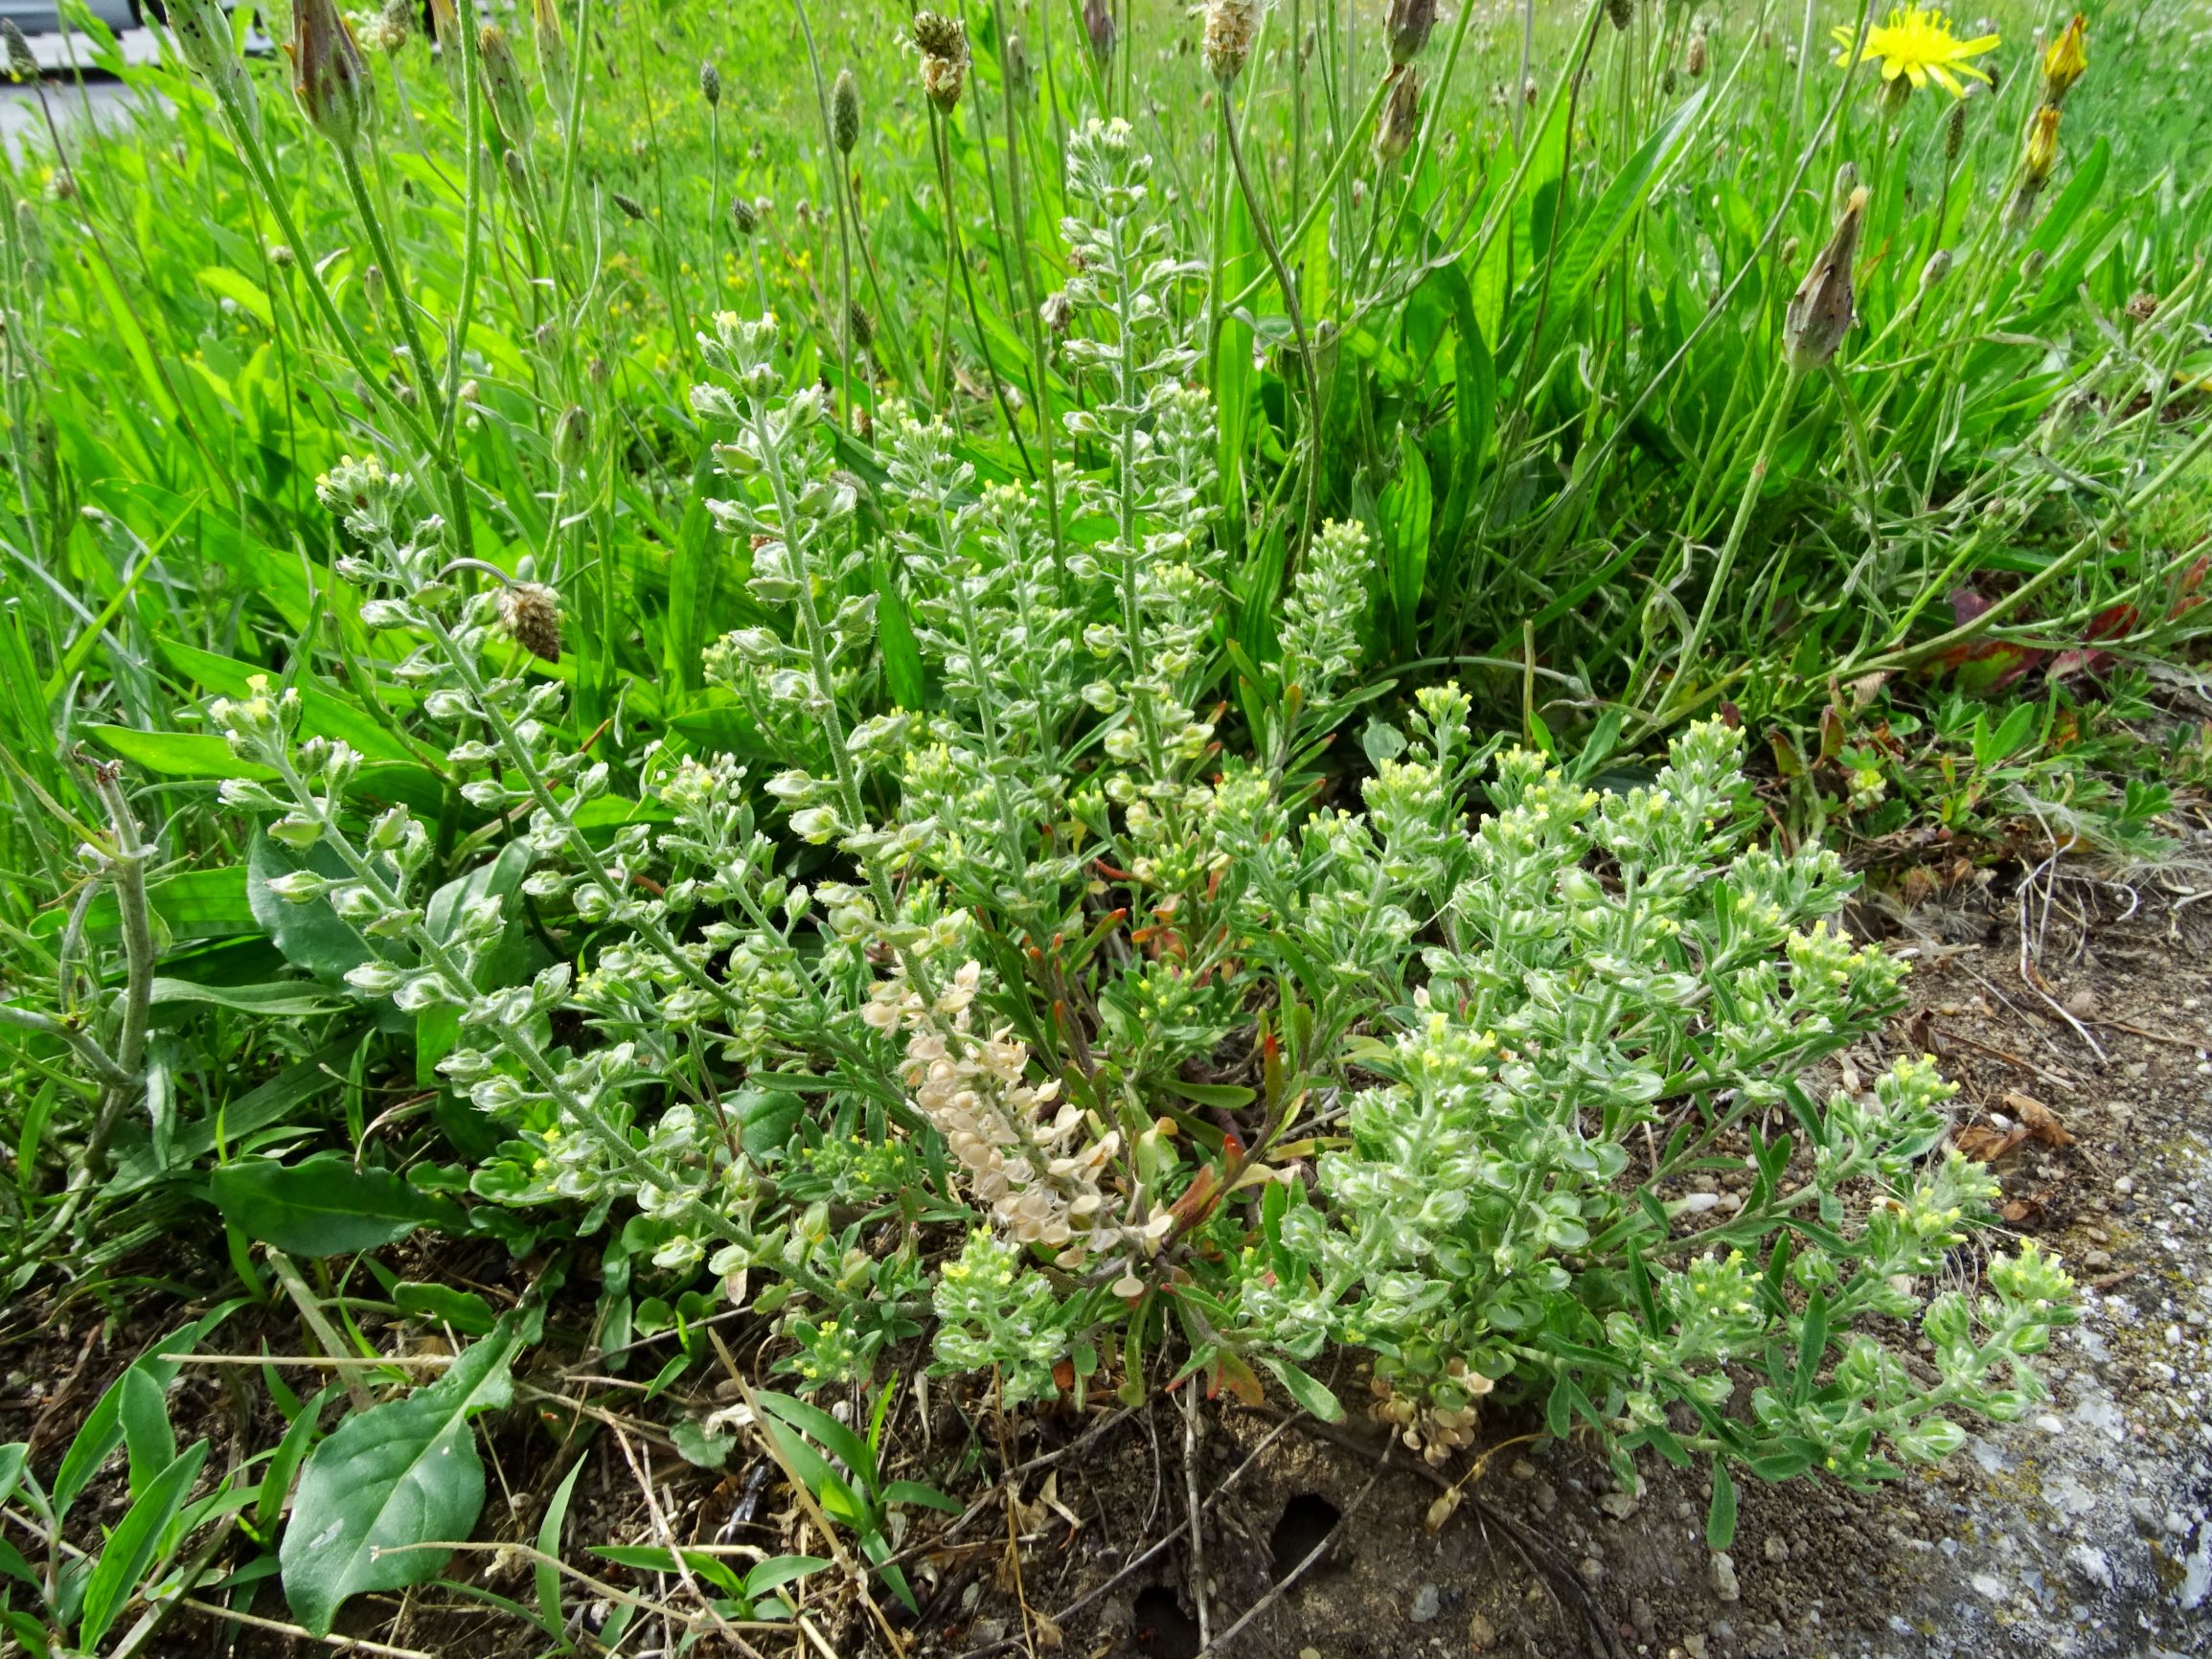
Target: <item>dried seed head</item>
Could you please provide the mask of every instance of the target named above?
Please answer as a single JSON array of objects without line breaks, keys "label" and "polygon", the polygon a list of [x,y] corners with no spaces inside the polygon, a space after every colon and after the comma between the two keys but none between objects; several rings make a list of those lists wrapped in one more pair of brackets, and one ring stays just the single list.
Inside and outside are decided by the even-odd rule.
[{"label": "dried seed head", "polygon": [[721,96],[721,80],[717,64],[712,59],[702,61],[699,70],[699,84],[702,97],[711,108],[718,106]]},{"label": "dried seed head", "polygon": [[2130,319],[2139,323],[2151,321],[2157,313],[2160,304],[2159,296],[2149,291],[2138,291],[2131,297],[2125,308],[2125,313]]},{"label": "dried seed head", "polygon": [[912,25],[912,38],[922,56],[921,81],[927,98],[940,112],[950,113],[960,102],[971,58],[965,24],[939,12],[924,11],[916,13]]},{"label": "dried seed head", "polygon": [[1831,362],[1853,320],[1855,309],[1854,263],[1868,194],[1863,187],[1853,190],[1834,236],[1789,304],[1785,320],[1785,348],[1790,366],[1800,374]]},{"label": "dried seed head", "polygon": [[2087,68],[2086,45],[2086,15],[2076,11],[2065,29],[2047,50],[2043,57],[2044,102],[2054,108],[2058,107]]},{"label": "dried seed head", "polygon": [[736,229],[741,237],[750,238],[758,229],[759,216],[752,202],[741,194],[733,197],[730,206],[731,216]]},{"label": "dried seed head", "polygon": [[1399,66],[1408,63],[1424,50],[1433,31],[1437,15],[1437,0],[1392,0],[1386,21],[1386,29],[1393,63]]},{"label": "dried seed head", "polygon": [[1418,72],[1408,64],[1393,72],[1384,105],[1379,120],[1375,139],[1375,148],[1380,162],[1385,165],[1397,162],[1411,147],[1420,125],[1420,81]]},{"label": "dried seed head", "polygon": [[620,192],[610,192],[610,199],[624,216],[634,222],[646,218],[647,211],[644,205],[633,197]]},{"label": "dried seed head", "polygon": [[588,451],[589,438],[589,420],[585,411],[579,405],[572,404],[565,409],[556,423],[553,446],[557,462],[564,467],[573,467],[581,464]]},{"label": "dried seed head", "polygon": [[1706,71],[1709,48],[1706,34],[1701,29],[1691,36],[1686,52],[1685,66],[1689,75],[1694,79],[1701,78]]},{"label": "dried seed head", "polygon": [[1102,65],[1111,58],[1117,36],[1117,27],[1108,0],[1084,0],[1083,14],[1084,29],[1090,50],[1095,60]]},{"label": "dried seed head", "polygon": [[533,655],[548,663],[559,663],[562,647],[559,593],[552,587],[533,581],[518,581],[504,587],[498,599],[499,622],[507,633]]},{"label": "dried seed head", "polygon": [[1049,332],[1062,337],[1068,332],[1072,316],[1072,302],[1063,288],[1048,294],[1039,306],[1039,319]]},{"label": "dried seed head", "polygon": [[1607,12],[1609,20],[1618,32],[1626,33],[1632,25],[1634,14],[1633,0],[1607,0]]},{"label": "dried seed head", "polygon": [[856,80],[850,67],[839,70],[832,95],[832,134],[838,152],[849,155],[856,145],[861,124],[860,95]]},{"label": "dried seed head", "polygon": [[479,33],[479,63],[484,88],[500,131],[514,151],[528,151],[534,133],[534,119],[528,92],[506,32],[497,25],[486,25]]},{"label": "dried seed head", "polygon": [[340,150],[353,149],[371,115],[372,96],[367,67],[352,33],[332,0],[299,0],[294,12],[294,41],[289,45],[295,78],[295,93],[310,125]]},{"label": "dried seed head", "polygon": [[1248,58],[1258,20],[1259,6],[1256,0],[1208,0],[1204,13],[1203,55],[1208,70],[1220,85],[1233,83]]},{"label": "dried seed head", "polygon": [[272,265],[281,270],[288,270],[296,264],[296,256],[289,244],[271,244],[267,251],[267,256]]}]

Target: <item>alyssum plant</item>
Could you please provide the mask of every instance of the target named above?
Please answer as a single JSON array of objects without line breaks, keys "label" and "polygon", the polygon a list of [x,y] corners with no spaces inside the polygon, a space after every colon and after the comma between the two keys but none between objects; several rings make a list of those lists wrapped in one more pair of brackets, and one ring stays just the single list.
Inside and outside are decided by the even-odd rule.
[{"label": "alyssum plant", "polygon": [[[2042,1394],[2028,1359],[2066,1316],[2066,1277],[2033,1249],[1989,1260],[1980,1297],[1923,1287],[1988,1220],[1989,1177],[1943,1148],[1947,1086],[1921,1061],[1820,1104],[1798,1080],[1893,1008],[1903,966],[1828,926],[1851,881],[1832,853],[1752,847],[1735,735],[1716,723],[1686,730],[1652,787],[1601,796],[1517,750],[1490,762],[1456,687],[1420,690],[1404,733],[1371,724],[1361,811],[1329,804],[1315,759],[1356,694],[1356,593],[1372,562],[1363,531],[1329,524],[1304,551],[1268,661],[1234,660],[1248,722],[1222,727],[1211,400],[1183,384],[1205,295],[1166,253],[1129,128],[1093,124],[1071,143],[1076,262],[1065,359],[1081,389],[1062,542],[1046,535],[1038,488],[983,483],[946,425],[891,410],[868,478],[835,467],[823,394],[787,391],[776,322],[721,316],[698,338],[726,495],[713,505],[763,617],[708,653],[746,760],[668,740],[585,759],[560,720],[563,686],[523,673],[558,638],[548,590],[463,591],[417,481],[362,459],[324,479],[369,625],[389,632],[474,807],[506,815],[530,870],[521,887],[565,958],[532,976],[501,966],[499,901],[424,908],[432,832],[400,807],[366,820],[349,806],[350,751],[300,734],[297,691],[270,686],[210,710],[239,756],[268,772],[224,789],[304,862],[273,889],[350,922],[372,953],[350,983],[419,1019],[451,1009],[462,1035],[439,1066],[508,1137],[474,1187],[498,1203],[634,1204],[664,1273],[708,1272],[780,1329],[804,1387],[856,1384],[929,1322],[941,1370],[994,1373],[1009,1404],[1111,1378],[1136,1396],[1161,1354],[1245,1393],[1266,1367],[1311,1410],[1337,1410],[1312,1376],[1334,1344],[1364,1352],[1378,1413],[1433,1459],[1463,1443],[1494,1390],[1542,1398],[1557,1433],[1582,1419],[1621,1460],[1644,1445],[1777,1477],[1816,1466],[1858,1480],[1958,1444],[1957,1411],[2010,1418]],[[1864,1327],[1917,1316],[1934,1357],[1909,1368]]]}]

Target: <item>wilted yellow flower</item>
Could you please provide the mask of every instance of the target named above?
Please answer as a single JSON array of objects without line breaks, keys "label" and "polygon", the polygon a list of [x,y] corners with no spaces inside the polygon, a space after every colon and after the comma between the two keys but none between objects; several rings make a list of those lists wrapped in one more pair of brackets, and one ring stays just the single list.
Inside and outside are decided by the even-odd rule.
[{"label": "wilted yellow flower", "polygon": [[2045,81],[2044,102],[2055,108],[2060,105],[2072,86],[2086,72],[2087,65],[2086,47],[2086,15],[2076,12],[2063,33],[2045,52],[2043,65]]},{"label": "wilted yellow flower", "polygon": [[2046,105],[2038,110],[2028,133],[2024,158],[2025,181],[2031,189],[2040,189],[2048,178],[2058,156],[2058,139],[2061,112],[2056,106]]},{"label": "wilted yellow flower", "polygon": [[1890,11],[1886,23],[1870,28],[1863,42],[1855,44],[1852,29],[1836,26],[1832,34],[1842,49],[1836,61],[1845,69],[1861,60],[1879,60],[1882,80],[1891,83],[1904,77],[1914,89],[1924,87],[1931,78],[1957,98],[1966,95],[1960,75],[1988,83],[1988,74],[1967,60],[1994,50],[2000,40],[1995,34],[1963,40],[1952,34],[1949,18],[1939,11],[1910,5]]}]

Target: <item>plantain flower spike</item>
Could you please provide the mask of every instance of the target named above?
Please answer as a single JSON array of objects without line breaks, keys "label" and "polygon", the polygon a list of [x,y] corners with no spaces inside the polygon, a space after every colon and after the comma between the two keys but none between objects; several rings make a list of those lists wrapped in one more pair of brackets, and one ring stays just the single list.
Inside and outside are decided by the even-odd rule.
[{"label": "plantain flower spike", "polygon": [[1103,66],[1111,58],[1117,36],[1117,27],[1108,0],[1083,0],[1083,18],[1085,34],[1094,59]]},{"label": "plantain flower spike", "polygon": [[740,236],[749,238],[757,231],[759,220],[759,216],[753,202],[741,194],[732,197],[730,209],[734,225]]},{"label": "plantain flower spike", "polygon": [[1707,35],[1701,28],[1690,37],[1685,57],[1685,67],[1693,80],[1701,78],[1706,70],[1709,51]]},{"label": "plantain flower spike", "polygon": [[1375,147],[1378,157],[1384,164],[1396,163],[1410,148],[1420,125],[1420,79],[1417,70],[1407,64],[1394,72],[1384,105],[1377,126]]},{"label": "plantain flower spike", "polygon": [[505,31],[496,25],[486,25],[479,34],[479,64],[486,94],[500,131],[513,151],[528,152],[534,134],[534,119],[529,97],[514,55]]},{"label": "plantain flower spike", "polygon": [[856,145],[861,124],[860,94],[855,77],[850,67],[839,70],[832,95],[832,127],[834,144],[840,153],[849,155]]},{"label": "plantain flower spike", "polygon": [[959,105],[971,58],[965,24],[930,10],[916,12],[912,25],[912,39],[922,55],[921,79],[925,95],[940,112],[949,114]]},{"label": "plantain flower spike", "polygon": [[1791,299],[1786,311],[1784,336],[1788,364],[1800,375],[1831,363],[1855,315],[1854,264],[1868,195],[1864,187],[1854,188],[1832,239]]},{"label": "plantain flower spike", "polygon": [[4,42],[7,73],[11,81],[36,81],[40,77],[40,67],[20,28],[11,17],[0,19],[0,42]]},{"label": "plantain flower spike", "polygon": [[1392,0],[1386,21],[1386,29],[1393,63],[1400,66],[1409,63],[1425,49],[1433,31],[1437,16],[1437,0]]},{"label": "plantain flower spike", "polygon": [[372,111],[372,92],[366,63],[350,29],[332,0],[299,0],[294,11],[294,40],[288,45],[295,76],[295,93],[310,125],[336,148],[349,153],[357,144]]},{"label": "plantain flower spike", "polygon": [[2064,30],[2046,51],[2043,59],[2044,103],[2055,109],[2062,105],[2068,92],[2087,71],[2087,65],[2086,43],[2087,18],[2082,12],[2075,12]]},{"label": "plantain flower spike", "polygon": [[1223,87],[1234,82],[1249,57],[1260,11],[1258,0],[1208,0],[1204,12],[1203,56],[1208,70]]},{"label": "plantain flower spike", "polygon": [[1607,11],[1609,20],[1618,32],[1625,33],[1632,26],[1634,14],[1634,0],[1607,0]]},{"label": "plantain flower spike", "polygon": [[711,59],[701,61],[698,78],[701,94],[710,108],[718,106],[721,99],[722,85],[718,65]]},{"label": "plantain flower spike", "polygon": [[533,12],[541,79],[556,121],[565,121],[571,99],[571,66],[568,50],[555,0],[533,0]]}]

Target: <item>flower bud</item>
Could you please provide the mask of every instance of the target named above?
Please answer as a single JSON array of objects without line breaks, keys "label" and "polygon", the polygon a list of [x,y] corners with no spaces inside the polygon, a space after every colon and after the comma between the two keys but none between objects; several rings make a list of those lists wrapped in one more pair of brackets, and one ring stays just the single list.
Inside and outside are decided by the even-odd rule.
[{"label": "flower bud", "polygon": [[362,284],[364,297],[372,314],[381,314],[386,293],[386,279],[379,265],[370,264],[363,272]]},{"label": "flower bud", "polygon": [[556,459],[563,467],[575,467],[582,462],[588,449],[589,420],[586,413],[580,405],[569,405],[556,422],[553,446]]},{"label": "flower bud", "polygon": [[496,25],[486,25],[479,34],[480,67],[484,87],[498,128],[513,150],[528,151],[534,133],[534,121],[528,92],[505,31]]},{"label": "flower bud", "polygon": [[840,153],[849,155],[855,146],[859,135],[861,119],[860,96],[855,77],[849,67],[839,70],[832,95],[832,132],[834,145]]},{"label": "flower bud", "polygon": [[559,596],[555,589],[537,582],[514,582],[504,589],[498,599],[500,626],[534,656],[550,663],[559,663],[562,646]]},{"label": "flower bud", "polygon": [[1007,90],[1011,98],[1027,101],[1033,87],[1032,71],[1024,38],[1019,33],[1010,33],[1005,40],[1004,55]]},{"label": "flower bud", "polygon": [[430,0],[431,31],[439,62],[449,87],[458,98],[464,90],[464,52],[455,0]]},{"label": "flower bud", "polygon": [[558,348],[560,338],[559,327],[550,320],[539,325],[534,331],[534,339],[540,351],[550,353]]},{"label": "flower bud", "polygon": [[504,153],[503,167],[511,190],[519,197],[527,193],[529,182],[527,167],[519,150],[510,148]]},{"label": "flower bud", "polygon": [[0,40],[4,40],[8,74],[12,81],[37,81],[40,78],[40,67],[21,30],[11,17],[0,19]]},{"label": "flower bud", "polygon": [[1855,316],[1854,266],[1857,247],[1868,196],[1863,187],[1854,189],[1834,236],[1790,301],[1785,316],[1784,344],[1790,366],[1800,374],[1831,362]]},{"label": "flower bud", "polygon": [[1376,131],[1375,148],[1379,160],[1384,164],[1395,163],[1411,148],[1420,125],[1420,81],[1418,72],[1409,65],[1394,72]]},{"label": "flower bud", "polygon": [[700,66],[698,77],[701,94],[710,108],[718,107],[721,97],[721,80],[717,64],[711,60],[703,60]]},{"label": "flower bud", "polygon": [[337,11],[334,0],[299,0],[294,12],[294,39],[289,48],[295,76],[295,93],[310,125],[336,148],[349,152],[355,146],[372,111],[371,86],[366,65],[350,29]]},{"label": "flower bud", "polygon": [[644,220],[648,212],[643,204],[634,198],[621,192],[610,192],[610,200],[624,216],[634,222]]},{"label": "flower bud", "polygon": [[1437,15],[1437,0],[1391,0],[1385,27],[1394,64],[1402,66],[1409,62],[1424,50],[1433,31]]},{"label": "flower bud", "polygon": [[1084,0],[1083,13],[1084,30],[1093,57],[1102,66],[1110,59],[1116,40],[1116,25],[1108,0]]},{"label": "flower bud", "polygon": [[2086,73],[2087,62],[2086,48],[2086,15],[2076,11],[2065,29],[2047,50],[2043,59],[2044,87],[2043,102],[2054,109],[2060,106],[2075,82]]},{"label": "flower bud", "polygon": [[1939,249],[1929,256],[1924,266],[1920,278],[1920,289],[1923,294],[1930,292],[1941,285],[1949,276],[1953,261],[1951,252],[1948,249]]},{"label": "flower bud", "polygon": [[281,270],[288,270],[296,264],[296,254],[287,244],[271,244],[267,251],[267,257],[271,264]]},{"label": "flower bud", "polygon": [[557,123],[565,120],[571,100],[571,65],[556,0],[533,0],[533,11],[541,80]]},{"label": "flower bud", "polygon": [[950,113],[960,102],[971,56],[964,23],[932,11],[917,11],[912,21],[912,38],[922,56],[921,81],[927,98],[940,112]]},{"label": "flower bud", "polygon": [[1217,81],[1225,86],[1235,81],[1248,58],[1258,20],[1257,0],[1208,0],[1204,13],[1203,55],[1206,66]]}]

